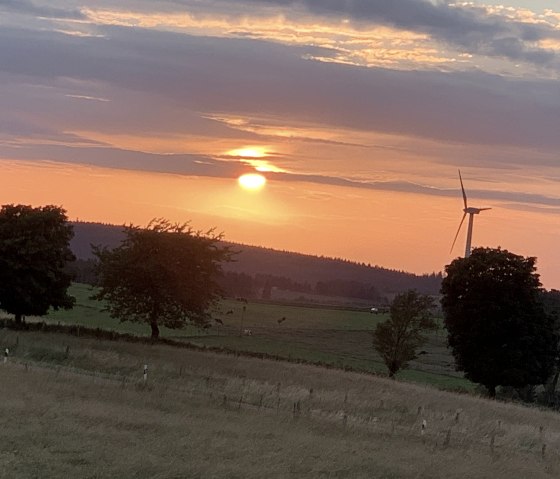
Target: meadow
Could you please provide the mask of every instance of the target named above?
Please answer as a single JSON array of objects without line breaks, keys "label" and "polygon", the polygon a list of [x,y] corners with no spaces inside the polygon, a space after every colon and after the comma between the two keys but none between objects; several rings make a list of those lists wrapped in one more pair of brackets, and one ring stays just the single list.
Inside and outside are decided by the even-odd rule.
[{"label": "meadow", "polygon": [[[12,354],[6,363],[0,363],[0,459],[3,479],[76,477],[85,478],[260,478],[309,477],[388,478],[552,478],[560,473],[560,417],[556,413],[483,399],[471,395],[451,393],[424,386],[367,375],[300,364],[181,349],[175,347],[99,340],[53,333],[0,330],[0,348],[8,347]],[[146,382],[142,376],[145,363],[149,366]]]},{"label": "meadow", "polygon": [[[387,318],[386,314],[373,314],[367,311],[307,307],[270,303],[223,300],[216,311],[211,314],[224,324],[214,321],[211,328],[203,330],[190,326],[177,330],[162,328],[161,337],[187,342],[200,346],[225,348],[235,351],[246,351],[271,354],[286,359],[319,362],[343,369],[348,368],[359,371],[385,374],[386,368],[371,345],[371,334],[378,322]],[[408,369],[399,373],[399,378],[416,382],[431,384],[444,389],[472,391],[475,386],[455,371],[453,358],[446,346],[446,338],[443,329],[429,334],[429,339],[417,360],[413,361]],[[45,318],[38,319],[56,323],[71,324],[117,331],[142,336],[150,335],[147,325],[116,321],[103,311],[103,303],[89,299],[92,293],[90,285],[74,284],[69,292],[78,299],[73,310],[52,312]],[[251,337],[242,334],[245,329],[251,330]]]}]

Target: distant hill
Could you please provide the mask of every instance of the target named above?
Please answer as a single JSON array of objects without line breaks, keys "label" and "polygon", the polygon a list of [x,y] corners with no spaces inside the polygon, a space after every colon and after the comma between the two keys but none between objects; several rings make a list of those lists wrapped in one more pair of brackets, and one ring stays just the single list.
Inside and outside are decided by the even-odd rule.
[{"label": "distant hill", "polygon": [[[390,296],[408,289],[415,289],[424,294],[438,295],[442,277],[440,273],[424,275],[420,275],[373,266],[341,259],[322,257],[247,245],[223,242],[239,253],[234,256],[236,261],[224,265],[224,269],[229,275],[233,284],[243,278],[251,278],[251,287],[265,289],[273,287],[309,293],[313,292],[325,295],[358,297],[375,299],[384,296]],[[71,242],[71,247],[75,255],[82,260],[92,259],[91,245],[100,245],[112,248],[118,246],[124,237],[123,228],[119,226],[95,223],[73,222],[75,235]]]},{"label": "distant hill", "polygon": [[77,258],[83,260],[94,259],[91,246],[93,245],[106,246],[110,248],[117,247],[124,238],[123,227],[114,225],[84,222],[71,222],[74,229],[74,236],[70,243],[70,247]]}]

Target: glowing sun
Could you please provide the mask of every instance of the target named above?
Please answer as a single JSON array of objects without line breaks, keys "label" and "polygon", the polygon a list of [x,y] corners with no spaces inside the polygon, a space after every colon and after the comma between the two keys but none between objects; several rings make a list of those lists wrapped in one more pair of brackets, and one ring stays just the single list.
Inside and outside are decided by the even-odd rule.
[{"label": "glowing sun", "polygon": [[266,178],[262,175],[254,173],[250,173],[248,174],[244,174],[239,177],[238,180],[239,185],[244,189],[252,191],[256,191],[262,189],[266,183]]}]

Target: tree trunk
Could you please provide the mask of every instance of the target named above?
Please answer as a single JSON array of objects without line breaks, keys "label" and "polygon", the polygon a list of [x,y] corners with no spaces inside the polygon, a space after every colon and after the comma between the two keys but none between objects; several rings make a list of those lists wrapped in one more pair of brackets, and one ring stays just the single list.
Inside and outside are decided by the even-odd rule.
[{"label": "tree trunk", "polygon": [[398,367],[396,365],[394,361],[389,365],[388,370],[389,368],[389,378],[395,380],[395,375],[398,371]]},{"label": "tree trunk", "polygon": [[20,313],[15,313],[15,321],[17,325],[21,325],[22,323],[22,314]]},{"label": "tree trunk", "polygon": [[151,324],[150,322],[151,328],[151,338],[153,341],[157,341],[159,338],[159,329],[158,325],[157,320],[152,320]]},{"label": "tree trunk", "polygon": [[495,399],[496,397],[496,386],[494,385],[490,385],[488,386],[487,387],[490,399]]},{"label": "tree trunk", "polygon": [[555,394],[557,385],[560,375],[560,367],[557,366],[554,376],[551,382],[548,386],[547,390],[548,400],[549,405],[554,405],[556,401]]}]

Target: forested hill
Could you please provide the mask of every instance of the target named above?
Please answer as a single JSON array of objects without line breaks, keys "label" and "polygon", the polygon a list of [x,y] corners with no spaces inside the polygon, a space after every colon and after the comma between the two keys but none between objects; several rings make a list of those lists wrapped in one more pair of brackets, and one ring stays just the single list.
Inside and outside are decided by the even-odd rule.
[{"label": "forested hill", "polygon": [[[235,261],[224,266],[224,270],[233,276],[234,281],[240,280],[239,275],[248,275],[262,284],[300,291],[313,291],[319,294],[332,295],[334,290],[371,288],[381,294],[391,294],[414,288],[424,294],[438,294],[442,277],[441,274],[417,275],[339,259],[320,257],[239,244],[226,243],[239,253],[235,255]],[[123,238],[123,228],[119,226],[95,223],[73,222],[75,236],[71,243],[71,248],[79,259],[85,260],[93,258],[90,244],[116,247]]]},{"label": "forested hill", "polygon": [[227,265],[228,270],[247,273],[252,275],[267,274],[286,277],[301,283],[324,283],[336,281],[345,282],[354,282],[373,285],[380,291],[387,293],[400,292],[407,289],[415,289],[425,294],[438,294],[442,278],[441,274],[419,275],[349,261],[342,259],[315,256],[244,245],[232,244],[233,249],[239,250],[240,254],[235,257],[236,262]]}]

